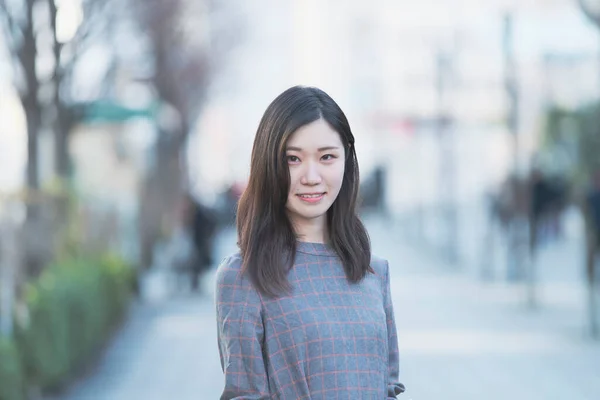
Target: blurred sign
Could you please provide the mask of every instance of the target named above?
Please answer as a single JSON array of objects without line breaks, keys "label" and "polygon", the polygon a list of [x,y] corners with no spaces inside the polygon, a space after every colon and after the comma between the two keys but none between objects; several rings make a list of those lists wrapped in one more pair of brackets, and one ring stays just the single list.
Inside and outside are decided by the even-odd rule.
[{"label": "blurred sign", "polygon": [[414,119],[403,115],[381,112],[377,112],[372,114],[369,120],[372,126],[377,129],[391,130],[393,133],[410,135],[414,133]]},{"label": "blurred sign", "polygon": [[372,126],[378,129],[386,129],[398,134],[412,135],[416,132],[434,129],[440,127],[447,128],[455,122],[453,118],[447,115],[427,117],[417,116],[398,115],[382,113],[376,113],[371,116],[370,121]]},{"label": "blurred sign", "polygon": [[74,107],[82,114],[81,120],[88,123],[93,122],[122,122],[132,118],[146,118],[154,120],[157,116],[159,108],[158,104],[155,104],[149,107],[143,108],[132,108],[124,106],[116,102],[108,100],[102,100],[80,105]]}]

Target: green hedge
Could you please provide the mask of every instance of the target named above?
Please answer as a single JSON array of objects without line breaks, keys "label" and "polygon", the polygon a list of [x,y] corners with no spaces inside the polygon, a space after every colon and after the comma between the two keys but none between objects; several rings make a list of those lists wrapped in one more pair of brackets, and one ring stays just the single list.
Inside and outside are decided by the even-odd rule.
[{"label": "green hedge", "polygon": [[[25,293],[28,315],[26,322],[17,323],[15,338],[25,380],[28,386],[35,386],[45,391],[59,389],[83,366],[94,356],[106,341],[114,327],[118,324],[127,308],[134,281],[133,269],[115,257],[104,257],[99,259],[73,259],[53,265],[46,269],[40,278],[26,287]],[[13,397],[5,397],[0,390],[0,400],[13,400]]]},{"label": "green hedge", "polygon": [[19,355],[14,342],[4,339],[0,339],[0,400],[24,400],[25,386],[23,372]]}]

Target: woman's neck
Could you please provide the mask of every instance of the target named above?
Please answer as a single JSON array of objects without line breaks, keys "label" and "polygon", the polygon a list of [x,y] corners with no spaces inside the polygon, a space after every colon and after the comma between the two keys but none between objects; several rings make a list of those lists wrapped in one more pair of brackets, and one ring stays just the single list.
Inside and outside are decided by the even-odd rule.
[{"label": "woman's neck", "polygon": [[327,243],[327,225],[325,216],[319,218],[298,220],[292,220],[292,224],[295,230],[295,232],[299,240],[303,242],[320,243]]}]

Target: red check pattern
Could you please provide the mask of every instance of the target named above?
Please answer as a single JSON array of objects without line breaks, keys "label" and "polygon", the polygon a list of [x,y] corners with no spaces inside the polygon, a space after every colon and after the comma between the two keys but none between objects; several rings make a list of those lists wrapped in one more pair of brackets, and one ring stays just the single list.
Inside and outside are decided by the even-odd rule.
[{"label": "red check pattern", "polygon": [[327,399],[393,399],[405,389],[398,381],[399,367],[398,347],[393,307],[390,296],[389,270],[387,261],[373,257],[372,264],[375,274],[370,274],[358,284],[349,284],[338,256],[324,244],[299,242],[294,266],[288,276],[293,289],[292,294],[274,299],[262,297],[241,272],[241,256],[237,254],[225,259],[218,269],[216,297],[219,348],[225,379],[225,386],[221,399],[253,400],[264,399],[291,400],[310,399],[314,400]]}]

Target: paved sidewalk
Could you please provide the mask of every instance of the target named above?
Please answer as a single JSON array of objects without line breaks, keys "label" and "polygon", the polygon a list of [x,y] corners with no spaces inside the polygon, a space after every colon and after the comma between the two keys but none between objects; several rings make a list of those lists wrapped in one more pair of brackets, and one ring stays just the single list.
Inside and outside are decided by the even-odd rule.
[{"label": "paved sidewalk", "polygon": [[502,399],[527,400],[600,399],[600,343],[594,342],[586,335],[585,292],[580,282],[572,279],[563,284],[554,280],[544,281],[540,287],[540,308],[534,312],[526,307],[525,287],[503,283],[484,283],[469,275],[441,263],[434,254],[426,254],[402,245],[400,236],[393,232],[387,232],[381,223],[369,224],[375,252],[390,259],[395,311],[397,317],[402,358],[401,372],[407,388],[407,396],[415,400],[462,399]]},{"label": "paved sidewalk", "polygon": [[[371,218],[367,220],[375,254],[389,259],[401,351],[401,376],[408,389],[404,398],[415,400],[497,400],[509,398],[515,400],[596,400],[600,398],[600,345],[588,339],[585,332],[584,293],[577,282],[559,283],[544,283],[541,309],[535,312],[526,310],[522,288],[501,283],[481,283],[468,274],[445,267],[433,256],[408,247],[399,234],[383,221]],[[168,298],[161,273],[157,272],[146,280],[145,301],[133,307],[130,321],[116,338],[93,373],[61,398],[67,400],[164,400],[210,400],[219,398],[222,382],[217,348],[212,294],[213,273],[205,279],[207,293],[201,296],[183,295]],[[227,231],[219,240],[219,257],[229,253],[235,249],[235,234]]]}]

